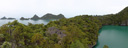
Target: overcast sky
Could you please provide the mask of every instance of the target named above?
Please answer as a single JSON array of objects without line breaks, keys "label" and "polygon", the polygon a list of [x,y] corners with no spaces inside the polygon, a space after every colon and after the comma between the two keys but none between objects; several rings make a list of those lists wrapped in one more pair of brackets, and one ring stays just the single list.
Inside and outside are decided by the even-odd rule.
[{"label": "overcast sky", "polygon": [[69,17],[73,17],[77,15],[87,14],[92,15],[101,15],[106,14],[117,13],[123,9],[124,8],[128,6],[128,0],[0,0],[0,17],[6,16],[7,17],[13,17],[17,18],[24,17],[31,17],[35,14],[36,14],[41,17],[42,16],[47,13],[51,13],[56,14],[56,15],[61,13],[65,15],[65,16],[69,18]]}]

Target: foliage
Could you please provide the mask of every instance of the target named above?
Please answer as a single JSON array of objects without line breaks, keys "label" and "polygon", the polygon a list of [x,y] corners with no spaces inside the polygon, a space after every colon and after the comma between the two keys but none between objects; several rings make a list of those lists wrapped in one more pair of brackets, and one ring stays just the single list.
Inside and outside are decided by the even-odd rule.
[{"label": "foliage", "polygon": [[77,40],[71,44],[70,47],[71,48],[85,48],[83,44],[78,40]]},{"label": "foliage", "polygon": [[[16,20],[12,22],[8,22],[10,23],[4,25],[0,27],[0,33],[4,35],[5,40],[3,41],[13,42],[15,45],[16,46],[19,48],[22,48],[20,47],[25,48],[23,47],[30,48],[54,48],[52,47],[59,48],[72,48],[70,47],[77,44],[77,43],[81,45],[77,45],[82,47],[84,48],[88,48],[89,45],[95,45],[95,43],[97,40],[98,35],[98,31],[101,26],[102,25],[98,23],[100,23],[98,19],[91,16],[85,15],[82,16],[77,16],[73,18],[68,19],[64,18],[56,21],[52,21],[46,25],[42,24],[34,24],[30,23],[27,25],[26,25],[20,23]],[[55,34],[50,35],[46,33],[49,27],[55,27],[60,30],[64,30],[63,34],[67,34],[63,38],[57,37],[61,35]]]},{"label": "foliage", "polygon": [[11,43],[10,43],[6,41],[2,44],[2,47],[0,48],[11,48]]}]

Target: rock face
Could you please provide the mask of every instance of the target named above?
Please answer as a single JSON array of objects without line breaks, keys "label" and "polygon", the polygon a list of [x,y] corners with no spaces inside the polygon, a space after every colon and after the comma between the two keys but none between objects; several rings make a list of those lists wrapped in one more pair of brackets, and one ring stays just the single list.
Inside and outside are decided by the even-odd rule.
[{"label": "rock face", "polygon": [[29,20],[29,18],[27,18],[21,17],[20,20]]},{"label": "rock face", "polygon": [[128,19],[124,21],[122,21],[120,25],[123,26],[128,26]]},{"label": "rock face", "polygon": [[119,15],[119,17],[116,17],[121,20],[119,24],[122,26],[128,26],[128,7],[125,8],[116,15]]},{"label": "rock face", "polygon": [[56,34],[61,38],[62,38],[67,35],[63,33],[66,32],[64,30],[60,30],[54,27],[50,27],[47,29],[47,33],[51,34],[49,35]]},{"label": "rock face", "polygon": [[4,17],[0,19],[8,19],[4,16]]},{"label": "rock face", "polygon": [[47,13],[47,14],[41,17],[41,19],[58,19],[65,18],[64,15],[61,14],[57,15],[52,15],[54,14]]},{"label": "rock face", "polygon": [[36,20],[40,19],[36,14],[30,19],[34,20]]}]

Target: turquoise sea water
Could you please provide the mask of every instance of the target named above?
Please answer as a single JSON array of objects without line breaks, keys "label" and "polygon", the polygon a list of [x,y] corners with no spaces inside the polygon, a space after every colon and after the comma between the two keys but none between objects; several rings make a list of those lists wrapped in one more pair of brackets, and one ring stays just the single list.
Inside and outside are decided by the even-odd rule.
[{"label": "turquoise sea water", "polygon": [[105,45],[109,46],[109,48],[128,48],[128,26],[104,26],[100,29],[99,34],[98,40],[97,44],[95,48],[103,48],[104,44]]}]

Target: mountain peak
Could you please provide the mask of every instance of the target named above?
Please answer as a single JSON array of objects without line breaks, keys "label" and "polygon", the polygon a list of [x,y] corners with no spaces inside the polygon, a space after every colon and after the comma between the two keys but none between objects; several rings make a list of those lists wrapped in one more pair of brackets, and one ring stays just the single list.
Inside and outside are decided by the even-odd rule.
[{"label": "mountain peak", "polygon": [[40,19],[36,14],[30,19],[34,20],[36,20]]}]

